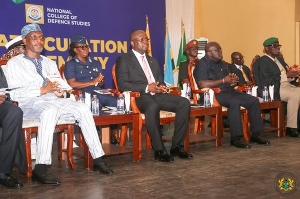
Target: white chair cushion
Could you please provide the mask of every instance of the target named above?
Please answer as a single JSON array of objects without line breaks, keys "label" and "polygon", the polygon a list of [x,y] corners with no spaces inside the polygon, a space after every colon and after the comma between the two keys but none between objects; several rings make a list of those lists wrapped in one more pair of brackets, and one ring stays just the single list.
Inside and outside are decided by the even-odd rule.
[{"label": "white chair cushion", "polygon": [[[38,127],[39,123],[39,120],[25,120],[27,119],[23,120],[22,128],[25,128]],[[57,123],[57,125],[70,124],[74,124],[75,122],[75,120],[71,121],[67,120],[59,119]]]},{"label": "white chair cushion", "polygon": [[[223,106],[222,107],[222,112],[224,112],[228,110],[228,108]],[[246,109],[244,107],[240,107],[241,110]]]},{"label": "white chair cushion", "polygon": [[[161,110],[163,111],[160,111],[160,118],[165,118],[174,117],[177,115],[173,112],[165,111]],[[141,114],[142,119],[144,120],[145,119],[145,115],[143,114]]]}]

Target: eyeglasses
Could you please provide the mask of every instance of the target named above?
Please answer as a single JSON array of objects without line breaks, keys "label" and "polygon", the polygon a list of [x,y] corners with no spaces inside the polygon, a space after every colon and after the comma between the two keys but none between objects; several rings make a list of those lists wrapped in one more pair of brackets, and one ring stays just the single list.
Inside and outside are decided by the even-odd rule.
[{"label": "eyeglasses", "polygon": [[34,34],[30,35],[30,38],[33,40],[39,40],[37,39],[44,41],[45,39],[44,35],[37,35]]},{"label": "eyeglasses", "polygon": [[281,48],[282,46],[283,45],[275,44],[270,44],[272,45],[267,45],[274,48]]},{"label": "eyeglasses", "polygon": [[243,56],[241,57],[235,57],[232,59],[239,60],[244,60],[245,57]]},{"label": "eyeglasses", "polygon": [[143,43],[151,41],[150,40],[150,38],[142,38],[138,39],[133,39],[133,41],[137,41]]},{"label": "eyeglasses", "polygon": [[76,46],[73,48],[81,48],[82,50],[87,49],[89,49],[89,45],[79,45],[81,46]]}]

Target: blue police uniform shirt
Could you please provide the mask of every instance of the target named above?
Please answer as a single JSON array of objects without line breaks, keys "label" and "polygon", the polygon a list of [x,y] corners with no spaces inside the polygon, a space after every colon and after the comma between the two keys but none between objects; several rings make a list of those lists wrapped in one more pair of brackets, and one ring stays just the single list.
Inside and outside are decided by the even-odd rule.
[{"label": "blue police uniform shirt", "polygon": [[[72,59],[67,62],[65,67],[64,74],[66,79],[68,80],[74,78],[79,82],[89,82],[93,79],[99,76],[100,73],[102,72],[100,64],[98,61],[92,60],[89,56],[86,60],[86,63],[81,62],[75,55]],[[117,103],[117,101],[116,97],[108,94],[100,94],[93,91],[96,90],[103,89],[99,86],[93,86],[95,85],[91,86],[90,86],[80,89],[83,93],[83,97],[85,93],[85,92],[90,93],[93,95],[97,95],[99,99],[99,104],[100,108],[103,106],[109,106],[116,107]]]},{"label": "blue police uniform shirt", "polygon": [[[81,62],[75,55],[72,59],[67,62],[65,67],[64,74],[66,79],[68,80],[74,78],[77,80],[75,81],[84,82],[89,82],[93,80],[94,78],[98,77],[101,72],[102,72],[100,64],[98,61],[93,60],[89,57],[87,58],[86,63]],[[90,86],[88,87],[80,89],[84,92],[92,93],[94,89],[95,90],[98,90],[102,88],[98,86]]]}]

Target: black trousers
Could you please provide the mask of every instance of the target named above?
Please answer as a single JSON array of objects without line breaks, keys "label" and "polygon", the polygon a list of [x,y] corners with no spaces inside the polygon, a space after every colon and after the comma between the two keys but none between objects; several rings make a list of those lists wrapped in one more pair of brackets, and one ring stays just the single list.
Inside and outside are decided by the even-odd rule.
[{"label": "black trousers", "polygon": [[17,150],[20,146],[21,137],[22,133],[21,132],[22,128],[23,114],[22,110],[18,107],[9,102],[5,102],[1,104],[0,105],[0,126],[2,129],[1,137],[0,142],[0,172],[5,173],[11,173],[12,171],[13,164],[16,156]]},{"label": "black trousers", "polygon": [[263,122],[260,113],[260,106],[258,98],[252,96],[243,92],[237,91],[233,89],[232,90],[224,91],[215,94],[216,98],[222,106],[224,106],[228,108],[228,113],[229,125],[231,137],[234,137],[243,135],[243,131],[242,126],[240,114],[240,107],[242,106],[248,110],[251,131],[253,136],[257,136],[257,133],[263,130],[264,126],[263,127]]},{"label": "black trousers", "polygon": [[185,98],[178,96],[170,94],[158,94],[152,95],[148,93],[147,94],[143,94],[138,98],[136,99],[137,105],[141,112],[145,114],[146,126],[150,136],[152,142],[152,146],[154,150],[161,150],[165,149],[164,145],[162,141],[162,131],[160,127],[160,116],[159,114],[160,110],[170,111],[176,113],[174,134],[172,140],[172,148],[173,148],[179,145],[184,146],[184,140],[187,130],[189,121],[190,109],[190,102]]}]

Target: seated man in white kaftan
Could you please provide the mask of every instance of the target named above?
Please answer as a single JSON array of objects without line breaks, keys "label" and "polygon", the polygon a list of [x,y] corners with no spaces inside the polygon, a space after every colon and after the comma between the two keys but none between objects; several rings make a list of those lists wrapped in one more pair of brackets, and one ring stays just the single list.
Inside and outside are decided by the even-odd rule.
[{"label": "seated man in white kaftan", "polygon": [[70,99],[60,98],[64,94],[58,88],[58,83],[49,81],[46,77],[49,75],[59,75],[58,67],[55,62],[40,54],[44,47],[45,38],[38,24],[29,24],[23,27],[21,31],[23,42],[26,46],[25,52],[9,60],[7,64],[7,79],[9,88],[18,88],[11,92],[11,98],[19,103],[20,108],[23,110],[24,119],[40,119],[40,124],[38,128],[37,143],[36,165],[33,171],[32,180],[45,184],[60,185],[60,180],[53,176],[47,169],[47,165],[51,164],[51,155],[53,139],[53,133],[59,117],[66,120],[70,119],[77,120],[82,130],[83,135],[94,161],[93,170],[106,174],[110,174],[114,172],[109,168],[102,159],[104,152],[102,148],[91,112],[86,104],[76,102]]}]

